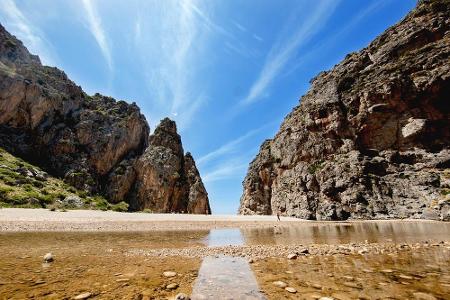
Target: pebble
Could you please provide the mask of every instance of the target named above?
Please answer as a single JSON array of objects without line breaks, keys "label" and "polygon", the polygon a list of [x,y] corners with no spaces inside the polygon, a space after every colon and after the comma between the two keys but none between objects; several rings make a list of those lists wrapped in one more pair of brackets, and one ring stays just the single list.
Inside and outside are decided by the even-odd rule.
[{"label": "pebble", "polygon": [[319,298],[319,300],[334,300],[334,298],[328,297],[323,297]]},{"label": "pebble", "polygon": [[177,289],[179,286],[177,283],[170,283],[172,284],[168,284],[166,287],[166,289],[171,290]]},{"label": "pebble", "polygon": [[343,278],[350,281],[354,281],[354,277],[350,276],[346,276],[348,275],[344,276],[343,277]]},{"label": "pebble", "polygon": [[343,285],[348,287],[360,289],[361,288],[357,283],[351,282],[344,282]]},{"label": "pebble", "polygon": [[43,281],[45,280],[39,279],[35,281],[34,284],[35,285],[45,284],[47,282]]},{"label": "pebble", "polygon": [[175,300],[189,300],[191,299],[188,295],[183,293],[180,293],[176,295]]},{"label": "pebble", "polygon": [[127,278],[120,278],[122,279],[117,279],[116,282],[127,282],[130,280]]},{"label": "pebble", "polygon": [[43,258],[44,262],[48,263],[54,261],[54,257],[53,257],[52,253],[47,253]]},{"label": "pebble", "polygon": [[273,282],[273,284],[274,285],[281,288],[286,288],[287,286],[287,284],[285,282],[281,281],[277,281]]},{"label": "pebble", "polygon": [[298,252],[301,254],[309,254],[309,250],[306,248],[302,249]]},{"label": "pebble", "polygon": [[291,260],[293,260],[297,259],[297,254],[292,253],[287,256],[287,258]]},{"label": "pebble", "polygon": [[405,274],[401,274],[400,273],[399,278],[410,280],[414,279],[413,278],[412,276],[404,275]]},{"label": "pebble", "polygon": [[170,271],[165,271],[163,274],[164,277],[174,277],[178,274],[176,272]]},{"label": "pebble", "polygon": [[413,293],[413,296],[416,298],[414,299],[421,300],[436,300],[437,298],[432,295],[421,292],[415,292],[417,293]]},{"label": "pebble", "polygon": [[287,287],[284,289],[290,293],[296,293],[297,291],[295,288],[291,287]]},{"label": "pebble", "polygon": [[81,300],[90,298],[92,295],[93,294],[89,292],[85,292],[85,293],[80,294],[74,297],[73,299],[76,300]]},{"label": "pebble", "polygon": [[311,286],[314,288],[318,289],[322,289],[322,286],[319,284],[312,284]]}]

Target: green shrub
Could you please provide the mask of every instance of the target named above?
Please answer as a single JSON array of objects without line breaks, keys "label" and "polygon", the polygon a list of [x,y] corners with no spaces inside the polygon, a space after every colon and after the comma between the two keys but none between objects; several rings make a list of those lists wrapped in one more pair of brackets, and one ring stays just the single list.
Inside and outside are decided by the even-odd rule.
[{"label": "green shrub", "polygon": [[24,184],[23,187],[23,188],[26,192],[30,192],[34,191],[34,187],[32,185],[28,184]]},{"label": "green shrub", "polygon": [[114,211],[120,212],[124,212],[128,211],[129,205],[128,203],[121,201],[123,202],[120,202],[111,206],[111,209]]},{"label": "green shrub", "polygon": [[6,196],[6,194],[14,190],[12,189],[14,188],[12,188],[8,186],[0,186],[0,197],[2,196]]},{"label": "green shrub", "polygon": [[82,190],[78,190],[77,193],[77,195],[81,198],[86,198],[88,194],[86,191]]},{"label": "green shrub", "polygon": [[4,202],[0,202],[0,208],[10,208],[13,206],[11,204]]},{"label": "green shrub", "polygon": [[308,171],[310,174],[314,174],[322,168],[323,168],[323,162],[321,161],[317,161],[315,162],[310,165],[309,164]]},{"label": "green shrub", "polygon": [[441,190],[441,195],[447,196],[446,195],[450,194],[450,189],[447,189],[445,188]]},{"label": "green shrub", "polygon": [[42,205],[43,204],[45,206],[54,202],[55,198],[53,194],[40,194],[38,198]]},{"label": "green shrub", "polygon": [[94,207],[95,209],[99,209],[105,211],[109,209],[110,209],[110,205],[106,199],[99,195],[95,195],[92,200],[95,206]]}]

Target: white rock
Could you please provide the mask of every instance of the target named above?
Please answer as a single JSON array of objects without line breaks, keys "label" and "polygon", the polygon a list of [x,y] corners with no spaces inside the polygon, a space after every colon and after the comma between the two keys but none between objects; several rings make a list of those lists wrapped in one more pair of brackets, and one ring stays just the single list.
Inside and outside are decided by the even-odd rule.
[{"label": "white rock", "polygon": [[297,291],[295,288],[291,287],[287,287],[284,289],[290,293],[296,293]]},{"label": "white rock", "polygon": [[92,296],[92,293],[88,292],[87,292],[80,294],[73,298],[73,299],[78,300],[88,299],[88,298]]},{"label": "white rock", "polygon": [[44,262],[49,263],[47,262],[52,262],[54,259],[53,255],[51,254],[53,253],[47,253],[43,258]]},{"label": "white rock", "polygon": [[274,285],[278,287],[283,288],[287,287],[287,284],[285,282],[281,281],[276,281],[272,283],[274,284]]},{"label": "white rock", "polygon": [[165,271],[163,274],[164,277],[174,277],[178,274],[176,272],[170,271]]},{"label": "white rock", "polygon": [[286,257],[291,260],[297,259],[297,254],[293,253],[290,254]]},{"label": "white rock", "polygon": [[180,293],[176,295],[175,300],[189,300],[191,299],[188,295],[183,293]]},{"label": "white rock", "polygon": [[168,284],[166,287],[166,289],[172,290],[175,289],[176,289],[180,286],[176,283],[170,283],[172,284]]}]

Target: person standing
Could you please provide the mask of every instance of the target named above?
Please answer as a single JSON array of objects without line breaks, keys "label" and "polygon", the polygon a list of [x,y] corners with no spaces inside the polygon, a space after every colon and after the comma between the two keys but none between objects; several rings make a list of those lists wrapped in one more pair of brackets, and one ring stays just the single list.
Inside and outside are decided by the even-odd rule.
[{"label": "person standing", "polygon": [[277,221],[280,221],[280,213],[278,210],[276,216],[277,214]]}]

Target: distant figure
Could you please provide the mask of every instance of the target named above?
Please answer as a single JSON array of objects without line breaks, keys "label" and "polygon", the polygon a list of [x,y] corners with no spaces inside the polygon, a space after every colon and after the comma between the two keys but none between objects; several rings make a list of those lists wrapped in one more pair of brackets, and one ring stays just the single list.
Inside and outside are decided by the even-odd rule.
[{"label": "distant figure", "polygon": [[277,221],[280,221],[280,214],[278,210],[277,215]]}]

